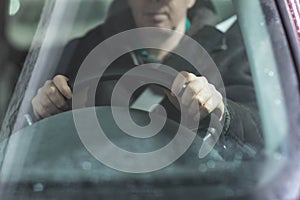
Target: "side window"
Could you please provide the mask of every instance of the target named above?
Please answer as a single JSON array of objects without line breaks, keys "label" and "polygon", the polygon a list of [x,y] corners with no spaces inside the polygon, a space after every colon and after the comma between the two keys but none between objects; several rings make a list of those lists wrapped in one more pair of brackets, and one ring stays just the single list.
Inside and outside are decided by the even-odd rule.
[{"label": "side window", "polygon": [[5,29],[6,31],[6,35],[9,41],[12,45],[18,49],[28,50],[31,44],[34,35],[38,25],[44,4],[44,1],[32,0],[10,0],[8,10],[9,8],[8,15],[6,21],[6,25]]},{"label": "side window", "polygon": [[[246,2],[236,1],[236,6],[238,6],[238,13],[239,19],[249,58],[249,62],[252,68],[254,83],[256,87],[257,96],[261,110],[262,120],[266,142],[266,148],[268,152],[273,152],[285,141],[287,129],[287,123],[286,112],[284,104],[283,92],[280,83],[279,74],[277,69],[278,65],[276,61],[274,51],[270,51],[272,48],[272,40],[268,28],[268,24],[275,23],[275,19],[268,19],[263,13],[263,8],[256,10],[257,15],[253,15],[245,10],[249,9],[253,9],[260,6],[258,1],[248,1]],[[276,132],[277,138],[273,137],[274,132]]]},{"label": "side window", "polygon": [[[46,1],[34,0],[9,0],[9,15],[6,20],[7,21],[6,34],[12,45],[19,49],[29,49],[39,22],[42,11]],[[74,10],[76,5],[81,8],[78,13],[74,20],[78,21],[69,37],[72,38],[81,36],[85,33],[90,29],[103,22],[106,16],[106,12],[107,8],[111,1],[112,0],[90,0],[85,2],[81,2],[80,1],[78,5],[74,4]],[[65,13],[66,17],[69,13]]]}]

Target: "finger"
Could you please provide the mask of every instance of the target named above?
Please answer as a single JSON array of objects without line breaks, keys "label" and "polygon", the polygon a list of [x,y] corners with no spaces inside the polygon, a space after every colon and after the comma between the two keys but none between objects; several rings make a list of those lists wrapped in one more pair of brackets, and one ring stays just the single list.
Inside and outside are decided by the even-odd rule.
[{"label": "finger", "polygon": [[[223,98],[221,94],[217,91],[213,85],[210,85],[211,91],[212,91],[212,95],[206,100],[200,100],[199,101],[200,96],[204,97],[202,98],[205,99],[207,98],[202,95],[199,95],[198,98],[198,103],[202,105],[199,111],[200,113],[200,119],[202,119],[206,117],[209,114],[213,112],[217,115],[220,119],[221,120],[223,116],[225,111],[224,112],[225,107],[223,102]],[[193,115],[193,111],[195,113],[194,116],[197,114],[193,109],[197,109],[195,107],[194,108],[190,108],[190,111]],[[201,103],[199,102],[201,101]]]},{"label": "finger", "polygon": [[40,103],[40,102],[35,99],[33,99],[32,102],[33,106],[34,105],[33,107],[34,113],[37,118],[41,119],[51,116],[51,114],[47,112],[48,111],[44,109],[44,108]]},{"label": "finger", "polygon": [[[224,113],[224,109],[225,107],[223,101],[222,95],[216,90],[214,90],[214,91],[211,97],[204,103],[203,108],[205,108],[205,111],[206,109],[208,113],[212,113],[213,111],[221,120]],[[214,86],[212,89],[215,89]]]},{"label": "finger", "polygon": [[49,84],[45,87],[47,88],[46,92],[45,92],[50,101],[60,110],[64,111],[65,110],[69,107],[68,106],[67,102],[64,97],[59,91],[53,83],[51,82],[52,83],[47,83]]},{"label": "finger", "polygon": [[202,106],[211,98],[212,92],[210,88],[210,85],[205,85],[201,91],[193,97],[193,98],[197,100],[200,105]]},{"label": "finger", "polygon": [[37,97],[34,97],[31,102],[33,109],[34,115],[38,118],[36,119],[40,119],[43,118],[39,115],[38,111],[39,109],[39,105],[37,105],[36,98]]},{"label": "finger", "polygon": [[56,87],[62,95],[68,99],[71,99],[73,95],[71,90],[69,86],[67,80],[68,82],[68,78],[64,76],[60,75],[58,75],[53,78],[53,82]]},{"label": "finger", "polygon": [[209,113],[205,106],[202,106],[195,98],[190,105],[189,110],[189,112],[188,110],[190,116],[195,116],[192,118],[196,121],[198,121],[204,119]]},{"label": "finger", "polygon": [[190,73],[186,72],[180,72],[176,77],[174,81],[173,82],[171,89],[171,90],[176,96],[180,96],[179,95],[184,88],[182,87],[191,80],[188,79],[191,78],[192,74],[191,76]]},{"label": "finger", "polygon": [[60,112],[62,111],[58,109],[55,104],[51,101],[47,95],[45,90],[41,89],[40,89],[38,93],[38,101],[43,108],[47,113],[51,115],[56,114]]},{"label": "finger", "polygon": [[225,106],[222,100],[219,105],[217,107],[213,112],[218,116],[220,121],[222,120],[225,113]]},{"label": "finger", "polygon": [[207,85],[208,85],[207,79],[203,77],[196,77],[196,79],[192,80],[187,86],[182,96],[181,101],[183,105],[187,105],[191,104],[192,101],[195,95],[196,95]]},{"label": "finger", "polygon": [[217,107],[221,104],[218,101],[213,98],[210,98],[204,105],[201,109],[200,112],[201,119],[205,118],[208,114],[210,114],[214,112],[220,119],[222,115],[221,113],[221,110]]},{"label": "finger", "polygon": [[219,100],[218,101],[215,97],[211,97],[203,106],[208,112],[209,113],[213,112],[217,107],[220,103]]}]

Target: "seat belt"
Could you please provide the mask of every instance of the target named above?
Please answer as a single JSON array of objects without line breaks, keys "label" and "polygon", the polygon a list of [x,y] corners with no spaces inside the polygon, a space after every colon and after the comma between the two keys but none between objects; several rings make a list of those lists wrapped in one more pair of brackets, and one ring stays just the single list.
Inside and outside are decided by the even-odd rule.
[{"label": "seat belt", "polygon": [[160,88],[153,86],[149,86],[143,91],[141,95],[139,95],[137,99],[131,104],[130,108],[135,109],[141,110],[149,112],[153,112],[157,105],[161,103],[165,97],[165,95],[161,88]]},{"label": "seat belt", "polygon": [[[160,104],[163,100],[165,97],[164,91],[156,86],[152,85],[150,85],[136,98],[134,102],[131,103],[130,107],[131,109],[135,109],[142,110],[148,112],[152,112],[156,107],[156,105]],[[130,54],[134,63],[136,66],[140,65],[139,60],[133,52]]]}]

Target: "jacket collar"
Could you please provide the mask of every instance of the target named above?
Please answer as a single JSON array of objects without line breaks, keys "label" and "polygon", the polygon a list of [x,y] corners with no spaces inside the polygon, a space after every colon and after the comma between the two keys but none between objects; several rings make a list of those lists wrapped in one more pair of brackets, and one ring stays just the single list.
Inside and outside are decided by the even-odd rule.
[{"label": "jacket collar", "polygon": [[195,34],[190,36],[193,38],[193,39],[200,43],[203,47],[208,53],[212,53],[218,51],[226,50],[228,48],[226,39],[225,34],[215,28],[215,27],[207,25],[205,26]]}]

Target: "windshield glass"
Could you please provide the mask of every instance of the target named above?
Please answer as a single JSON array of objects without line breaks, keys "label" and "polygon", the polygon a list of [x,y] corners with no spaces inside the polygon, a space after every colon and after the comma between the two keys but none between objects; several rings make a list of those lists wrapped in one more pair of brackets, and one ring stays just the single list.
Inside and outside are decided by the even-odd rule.
[{"label": "windshield glass", "polygon": [[[140,0],[78,0],[74,1],[46,1],[44,5],[29,4],[42,13],[21,77],[1,132],[1,181],[3,185],[0,189],[10,195],[19,190],[21,195],[33,195],[55,197],[78,193],[88,195],[95,193],[108,198],[124,195],[142,197],[168,197],[179,199],[187,194],[208,199],[237,196],[244,194],[267,183],[283,164],[285,159],[286,113],[268,25],[273,22],[264,10],[259,0],[243,1],[213,0],[209,1],[181,0],[158,1]],[[10,37],[17,45],[27,46],[17,30],[20,24],[16,14],[12,19]],[[114,192],[117,187],[119,194]]]}]

